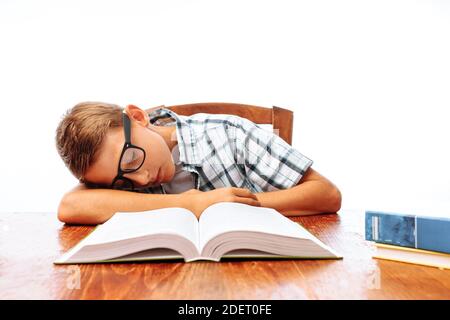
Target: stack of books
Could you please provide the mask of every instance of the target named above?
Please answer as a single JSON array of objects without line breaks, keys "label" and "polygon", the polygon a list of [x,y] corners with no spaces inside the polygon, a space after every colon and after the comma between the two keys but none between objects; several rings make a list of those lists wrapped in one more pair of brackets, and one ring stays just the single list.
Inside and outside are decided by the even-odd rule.
[{"label": "stack of books", "polygon": [[365,211],[365,239],[374,242],[376,247],[376,252],[374,258],[390,260],[423,265],[437,267],[443,269],[450,269],[450,217],[409,214],[397,212],[375,211]]}]

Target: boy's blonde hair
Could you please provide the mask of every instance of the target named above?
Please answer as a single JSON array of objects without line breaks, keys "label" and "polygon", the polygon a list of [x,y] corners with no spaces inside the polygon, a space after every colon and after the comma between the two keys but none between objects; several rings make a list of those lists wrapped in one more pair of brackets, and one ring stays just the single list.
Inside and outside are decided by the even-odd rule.
[{"label": "boy's blonde hair", "polygon": [[123,108],[115,104],[100,102],[81,102],[76,105],[65,113],[56,130],[56,147],[59,154],[67,167],[75,177],[84,182],[84,175],[89,166],[96,160],[97,153],[109,129],[123,127],[122,118],[122,114]]}]

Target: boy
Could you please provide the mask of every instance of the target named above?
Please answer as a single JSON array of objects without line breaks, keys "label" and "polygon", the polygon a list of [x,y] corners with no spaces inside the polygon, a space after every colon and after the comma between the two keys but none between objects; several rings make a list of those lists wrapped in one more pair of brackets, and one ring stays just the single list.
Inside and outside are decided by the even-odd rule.
[{"label": "boy", "polygon": [[58,220],[72,224],[102,224],[118,211],[142,211],[167,207],[183,207],[192,211],[198,218],[203,210],[214,203],[228,201],[273,208],[285,215],[302,215],[339,211],[341,204],[341,193],[334,184],[311,168],[312,161],[296,150],[275,134],[267,131],[247,119],[232,115],[221,115],[200,113],[188,117],[179,115],[163,107],[153,108],[149,113],[131,104],[124,109],[118,105],[100,102],[82,102],[68,110],[56,129],[56,146],[59,154],[70,171],[81,183],[63,196],[58,209]]}]

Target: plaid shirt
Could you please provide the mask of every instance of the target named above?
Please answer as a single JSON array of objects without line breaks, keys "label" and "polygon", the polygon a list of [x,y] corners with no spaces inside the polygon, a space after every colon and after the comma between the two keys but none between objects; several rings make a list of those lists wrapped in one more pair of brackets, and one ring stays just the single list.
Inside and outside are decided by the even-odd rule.
[{"label": "plaid shirt", "polygon": [[[224,187],[233,187],[246,188],[253,192],[264,192],[290,188],[296,185],[313,162],[308,158],[292,147],[277,135],[266,130],[249,120],[235,115],[198,113],[190,116],[183,116],[163,107],[159,107],[149,113],[150,123],[154,125],[172,126],[176,125],[176,133],[183,171],[184,169],[194,174],[195,188],[202,191],[206,191]],[[146,193],[165,193],[161,186],[155,186],[138,191]]]}]

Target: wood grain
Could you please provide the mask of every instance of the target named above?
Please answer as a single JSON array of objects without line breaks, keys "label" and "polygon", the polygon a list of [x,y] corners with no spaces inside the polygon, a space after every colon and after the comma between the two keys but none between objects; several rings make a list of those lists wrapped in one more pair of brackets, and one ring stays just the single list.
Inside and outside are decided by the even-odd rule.
[{"label": "wood grain", "polygon": [[[372,259],[371,255],[374,251],[374,246],[363,239],[363,211],[343,211],[342,213],[290,218],[304,226],[312,233],[344,256],[344,260],[251,260],[227,261],[219,263],[209,262],[199,262],[185,263],[177,261],[78,265],[53,265],[54,259],[69,249],[91,232],[93,227],[64,225],[57,220],[55,213],[8,213],[0,215],[0,299],[7,299],[450,299],[450,271],[429,267]],[[79,273],[79,288],[74,280]]]}]

